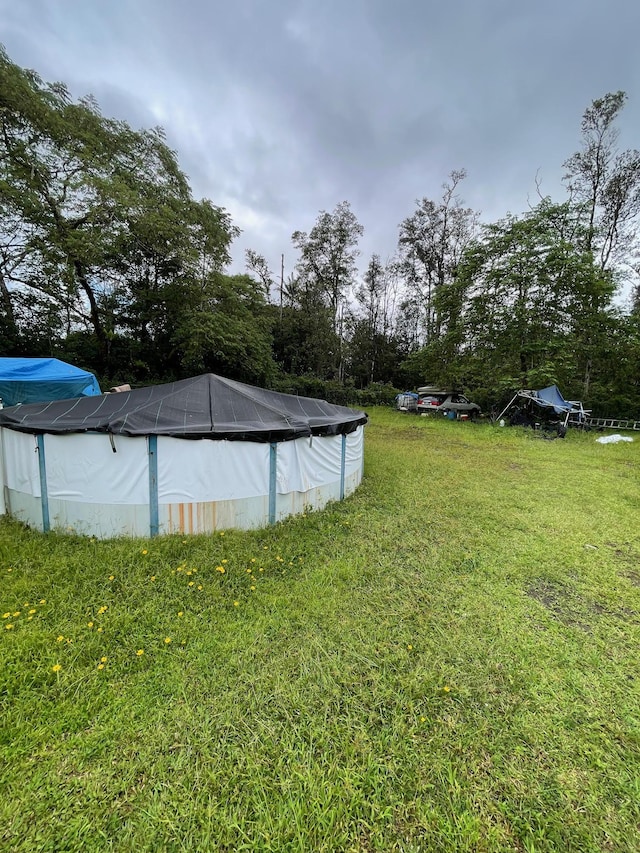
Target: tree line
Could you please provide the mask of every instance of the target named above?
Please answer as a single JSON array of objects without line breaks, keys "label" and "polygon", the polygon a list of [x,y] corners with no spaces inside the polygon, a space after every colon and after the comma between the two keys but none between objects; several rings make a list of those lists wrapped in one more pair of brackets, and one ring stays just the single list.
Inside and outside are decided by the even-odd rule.
[{"label": "tree line", "polygon": [[[362,273],[357,265],[363,228],[346,200],[319,215],[309,231],[294,230],[291,240],[299,258],[292,274],[281,282],[260,254],[247,251],[245,274],[229,275],[230,248],[238,232],[227,211],[207,199],[197,200],[161,129],[133,130],[127,123],[103,116],[92,96],[74,100],[63,83],[46,83],[35,72],[20,68],[0,50],[0,355],[54,355],[94,371],[102,382],[144,384],[210,372],[269,387],[333,397],[342,402],[366,388],[373,400],[428,382],[465,388],[486,409],[511,390],[558,383],[567,397],[582,399],[601,415],[640,417],[640,304],[638,238],[640,211],[640,152],[620,149],[616,123],[627,99],[622,91],[594,100],[584,113],[578,149],[565,160],[565,198],[541,197],[523,213],[485,224],[462,200],[463,170],[452,171],[436,198],[423,197],[399,225],[396,253],[389,259],[373,254]],[[622,287],[632,294],[627,306],[615,300]]]}]

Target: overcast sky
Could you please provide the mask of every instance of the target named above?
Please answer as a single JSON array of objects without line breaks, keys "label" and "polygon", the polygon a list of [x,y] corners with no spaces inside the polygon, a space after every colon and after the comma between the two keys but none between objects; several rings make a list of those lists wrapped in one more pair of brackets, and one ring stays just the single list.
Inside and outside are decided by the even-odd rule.
[{"label": "overcast sky", "polygon": [[162,124],[195,193],[227,208],[243,233],[234,246],[234,268],[241,268],[246,246],[265,254],[273,269],[279,271],[281,251],[289,273],[295,258],[290,239],[293,230],[310,230],[320,210],[330,210],[346,198],[366,230],[361,245],[363,265],[373,251],[386,258],[394,252],[399,221],[412,213],[417,198],[438,196],[450,170],[466,168],[468,175],[460,190],[466,204],[482,212],[483,222],[523,211],[536,197],[536,173],[544,192],[562,199],[562,162],[579,147],[581,114],[594,98],[623,88],[630,98],[620,123],[622,147],[640,147],[640,0],[323,0],[0,0],[0,41],[17,64],[34,69],[46,80],[63,80],[75,95],[94,94],[106,115],[124,119],[137,128]]}]

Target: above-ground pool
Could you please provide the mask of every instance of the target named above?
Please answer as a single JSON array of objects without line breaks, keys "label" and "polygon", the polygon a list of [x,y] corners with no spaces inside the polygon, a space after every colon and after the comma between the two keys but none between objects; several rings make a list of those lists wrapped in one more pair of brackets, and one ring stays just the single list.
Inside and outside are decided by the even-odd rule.
[{"label": "above-ground pool", "polygon": [[0,470],[3,489],[0,510],[40,530],[59,529],[103,538],[178,533],[204,533],[227,528],[247,529],[264,526],[309,509],[317,509],[351,494],[361,482],[363,470],[365,413],[319,400],[272,392],[208,374],[190,379],[116,394],[11,407],[0,411]]}]

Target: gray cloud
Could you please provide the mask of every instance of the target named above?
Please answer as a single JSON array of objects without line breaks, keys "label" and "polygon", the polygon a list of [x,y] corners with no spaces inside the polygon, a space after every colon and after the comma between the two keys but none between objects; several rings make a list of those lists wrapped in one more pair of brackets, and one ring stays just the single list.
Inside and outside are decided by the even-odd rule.
[{"label": "gray cloud", "polygon": [[240,0],[233,4],[168,0],[109,0],[59,0],[0,0],[0,39],[16,63],[36,69],[45,79],[64,79],[76,95],[93,92],[106,114],[124,118],[135,126],[163,125],[195,192],[227,207],[243,233],[236,246],[236,266],[242,265],[242,249],[249,246],[263,252],[275,268],[283,251],[292,266],[291,231],[310,228],[319,211],[348,198],[365,229],[362,254],[394,252],[398,223],[411,212],[416,198],[436,195],[451,169],[465,167],[469,177],[461,189],[466,201],[488,220],[525,209],[538,172],[544,193],[561,194],[562,163],[578,146],[581,113],[594,97],[623,88],[631,96],[622,121],[621,145],[640,148],[640,67],[635,56],[640,10],[637,0],[552,0],[528,4],[504,0],[454,0],[447,4],[410,0],[272,0]]}]

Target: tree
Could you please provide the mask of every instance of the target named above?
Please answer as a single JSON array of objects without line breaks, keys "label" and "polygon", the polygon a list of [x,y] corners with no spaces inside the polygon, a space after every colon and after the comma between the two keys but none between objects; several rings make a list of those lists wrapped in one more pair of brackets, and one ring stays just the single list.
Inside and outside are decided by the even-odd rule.
[{"label": "tree", "polygon": [[184,325],[185,312],[204,313],[230,306],[229,300],[212,300],[210,290],[229,258],[229,245],[237,232],[225,211],[206,200],[196,201],[161,129],[134,131],[125,123],[103,117],[91,96],[74,103],[63,83],[46,84],[33,72],[22,70],[0,51],[0,318],[11,335],[32,334],[25,313],[48,318],[48,325],[57,339],[88,332],[96,341],[94,370],[107,375],[122,364],[111,351],[118,338],[128,337],[132,362],[145,374],[155,378],[165,370],[181,372],[182,366],[173,361],[170,346],[175,327]]},{"label": "tree", "polygon": [[306,308],[303,300],[298,306],[285,305],[281,313],[274,308],[272,330],[274,359],[282,372],[298,376],[309,374],[322,380],[328,380],[335,376],[336,355],[340,347],[340,342],[334,333],[332,320],[329,310],[325,307],[312,302],[312,307]]},{"label": "tree", "polygon": [[397,373],[399,361],[406,353],[395,329],[398,284],[397,267],[393,261],[384,266],[378,254],[371,257],[361,284],[355,290],[356,306],[354,315],[350,319],[349,350],[349,367],[351,375],[360,386],[379,381],[387,381]]},{"label": "tree", "polygon": [[315,282],[291,274],[284,284],[282,305],[278,311],[274,310],[272,326],[274,357],[281,371],[295,375],[312,374],[323,380],[334,378],[336,374],[337,355],[341,350],[342,345],[335,331],[332,312]]},{"label": "tree", "polygon": [[418,201],[416,211],[401,223],[398,245],[399,257],[399,267],[406,281],[407,295],[405,310],[409,314],[415,310],[415,322],[417,334],[422,341],[428,343],[436,339],[446,330],[449,319],[440,311],[437,297],[440,290],[455,279],[457,268],[463,253],[473,236],[477,226],[477,215],[469,208],[465,208],[457,194],[458,186],[466,176],[464,169],[451,172],[449,181],[443,184],[443,194],[438,202],[425,198]]},{"label": "tree", "polygon": [[640,211],[640,151],[634,150],[618,151],[619,132],[615,123],[628,98],[624,92],[618,91],[594,100],[582,115],[582,149],[574,154],[564,163],[566,169],[565,180],[573,202],[580,206],[586,225],[583,234],[583,245],[586,250],[593,253],[601,269],[606,270],[626,256],[628,258],[636,241],[635,231]]},{"label": "tree", "polygon": [[229,276],[213,272],[206,280],[193,300],[185,303],[177,316],[177,324],[170,338],[170,345],[179,352],[180,362],[189,373],[215,372],[234,379],[264,384],[274,375],[275,367],[272,357],[272,343],[268,310],[261,284],[246,275]]},{"label": "tree", "polygon": [[[228,256],[226,246],[235,231],[226,212],[205,200],[176,201],[163,196],[155,206],[130,222],[128,228],[116,245],[114,254],[110,261],[116,274],[116,285],[111,295],[117,320],[113,329],[134,341],[135,360],[141,380],[158,378],[157,365],[162,365],[165,372],[175,376],[193,372],[195,361],[180,361],[185,350],[176,343],[176,328],[186,329],[185,317],[198,318],[204,322],[208,315],[214,313],[213,321],[224,326],[222,311],[231,304],[228,299],[221,302],[211,296],[217,289]],[[245,299],[241,289],[238,299]]]},{"label": "tree", "polygon": [[245,251],[245,265],[249,272],[253,274],[261,284],[264,290],[264,294],[268,298],[274,284],[274,278],[265,257],[251,249]]},{"label": "tree", "polygon": [[609,309],[614,288],[610,276],[604,275],[584,246],[585,233],[580,224],[581,211],[568,204],[558,205],[545,199],[533,210],[520,218],[512,216],[483,228],[482,235],[466,252],[456,285],[465,295],[459,356],[477,382],[498,387],[534,387],[560,381],[564,387],[576,389],[575,374],[584,375],[583,394],[588,398],[590,377],[585,365],[600,344],[599,331]]},{"label": "tree", "polygon": [[186,181],[158,131],[134,133],[126,124],[103,118],[92,98],[85,98],[74,104],[62,83],[45,85],[36,74],[17,68],[3,52],[0,56],[0,88],[2,95],[0,118],[0,201],[5,221],[12,223],[2,236],[3,276],[14,284],[38,294],[43,302],[54,303],[76,323],[90,324],[106,360],[108,352],[108,336],[99,299],[111,286],[105,270],[105,256],[133,211],[138,212],[149,186],[163,185],[164,190],[186,199],[188,193]]},{"label": "tree", "polygon": [[358,241],[364,230],[353,213],[348,202],[344,201],[337,205],[332,214],[322,210],[310,232],[295,231],[292,236],[292,242],[301,255],[296,266],[298,303],[304,302],[306,307],[316,311],[326,306],[332,319],[333,335],[338,344],[333,360],[333,371],[338,379],[342,380],[344,372],[343,351],[345,304],[349,292],[355,281],[357,272],[356,264]]}]

